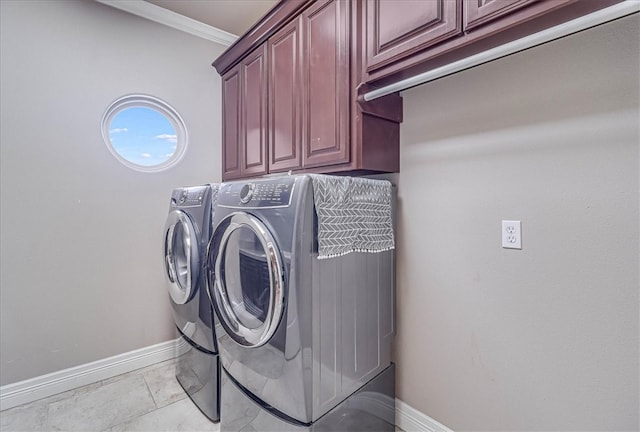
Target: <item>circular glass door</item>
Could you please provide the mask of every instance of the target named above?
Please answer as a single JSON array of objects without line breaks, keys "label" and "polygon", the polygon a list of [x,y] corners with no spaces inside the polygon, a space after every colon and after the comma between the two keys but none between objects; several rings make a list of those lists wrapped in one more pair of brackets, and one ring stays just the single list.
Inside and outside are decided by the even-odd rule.
[{"label": "circular glass door", "polygon": [[224,219],[218,226],[213,238],[214,244],[210,251],[214,254],[208,262],[214,268],[209,278],[209,286],[210,294],[222,325],[231,338],[241,345],[255,347],[261,346],[268,342],[276,330],[283,312],[284,294],[284,284],[282,262],[278,248],[272,236],[263,223],[249,213],[237,212]]},{"label": "circular glass door", "polygon": [[165,267],[165,272],[169,285],[169,293],[172,300],[178,304],[184,304],[192,298],[196,291],[196,285],[199,273],[199,255],[196,232],[190,219],[185,213],[179,210],[174,210],[169,215],[165,227],[164,245]]}]

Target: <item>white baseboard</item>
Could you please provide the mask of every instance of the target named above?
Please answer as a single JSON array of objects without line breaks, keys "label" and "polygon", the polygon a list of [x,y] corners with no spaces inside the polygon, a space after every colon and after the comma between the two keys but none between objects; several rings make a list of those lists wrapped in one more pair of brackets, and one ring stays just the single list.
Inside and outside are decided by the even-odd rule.
[{"label": "white baseboard", "polygon": [[[188,349],[188,344],[181,338],[173,340],[70,368],[0,387],[0,410],[4,410],[87,385],[91,384],[177,357]],[[395,415],[396,425],[406,432],[453,432],[452,430],[400,400],[396,398]],[[393,406],[389,401],[379,401],[380,410],[387,410]]]},{"label": "white baseboard", "polygon": [[121,354],[82,365],[77,366],[0,387],[0,410],[4,410],[63,392],[111,378],[115,376],[171,359],[176,357],[188,348],[187,343],[181,338],[173,340]]},{"label": "white baseboard", "polygon": [[396,398],[396,425],[403,430],[407,432],[453,432],[452,430],[437,421],[400,400]]}]

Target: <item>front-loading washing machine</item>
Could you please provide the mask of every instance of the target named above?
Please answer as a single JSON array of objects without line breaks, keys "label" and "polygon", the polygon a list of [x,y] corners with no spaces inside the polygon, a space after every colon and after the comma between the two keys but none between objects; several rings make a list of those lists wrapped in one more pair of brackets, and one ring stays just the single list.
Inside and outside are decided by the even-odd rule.
[{"label": "front-loading washing machine", "polygon": [[206,288],[205,273],[203,269],[211,228],[211,218],[218,185],[204,185],[176,189],[172,192],[167,219],[164,230],[163,242],[165,275],[167,280],[169,295],[176,327],[184,346],[177,360],[176,367],[176,378],[194,403],[211,421],[218,422],[220,418],[220,402],[219,397],[220,367],[216,340],[214,334],[213,313]]},{"label": "front-loading washing machine", "polygon": [[[318,219],[314,201],[313,178],[307,175],[290,175],[281,177],[223,183],[219,190],[207,260],[207,287],[216,315],[216,334],[222,367],[221,408],[221,431],[393,431],[395,410],[395,370],[390,357],[394,326],[394,251],[385,250],[374,253],[357,252],[321,260],[318,251]],[[369,216],[361,217],[354,214],[353,222],[362,226],[370,223]],[[354,198],[368,200],[371,194],[367,192]],[[337,230],[328,236],[341,236]]]}]

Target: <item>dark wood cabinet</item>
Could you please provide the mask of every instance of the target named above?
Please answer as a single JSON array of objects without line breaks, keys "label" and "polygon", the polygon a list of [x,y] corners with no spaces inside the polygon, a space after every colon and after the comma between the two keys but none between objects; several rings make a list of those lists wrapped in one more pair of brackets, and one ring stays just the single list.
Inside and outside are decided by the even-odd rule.
[{"label": "dark wood cabinet", "polygon": [[269,137],[269,172],[274,172],[349,163],[349,64],[348,1],[318,1],[269,39],[270,84],[269,89],[270,124]]},{"label": "dark wood cabinet", "polygon": [[623,0],[286,0],[282,0],[212,64],[222,76],[223,118],[223,180],[287,171],[359,174],[399,171],[399,125],[402,120],[402,99],[397,93],[366,103],[361,96],[370,90],[462,59],[616,3]]},{"label": "dark wood cabinet", "polygon": [[242,174],[240,167],[241,154],[241,134],[240,130],[241,126],[241,87],[240,64],[228,72],[222,77],[222,103],[223,107],[222,136],[222,174],[223,178],[231,178],[240,177]]},{"label": "dark wood cabinet", "polygon": [[243,150],[241,170],[243,175],[254,175],[265,174],[267,170],[267,67],[266,47],[261,47],[250,55],[241,63],[243,82],[243,89],[242,100],[244,104],[241,129],[243,136],[241,148]]},{"label": "dark wood cabinet", "polygon": [[617,0],[424,0],[365,0],[366,20],[362,38],[367,47],[366,67],[363,81],[376,86],[380,86],[430,70],[543,30],[621,1]]},{"label": "dark wood cabinet", "polygon": [[465,0],[463,18],[464,19],[463,26],[464,30],[466,31],[487,23],[493,20],[514,12],[519,9],[539,0]]},{"label": "dark wood cabinet", "polygon": [[366,0],[366,20],[367,70],[371,71],[409,56],[414,52],[424,49],[462,33],[461,13],[462,9],[462,0]]},{"label": "dark wood cabinet", "polygon": [[303,109],[305,129],[302,141],[303,155],[303,168],[349,163],[349,117],[350,113],[349,72],[349,1],[324,1],[317,2],[302,13],[302,27],[304,31],[302,64],[304,105]]},{"label": "dark wood cabinet", "polygon": [[267,173],[266,147],[267,125],[267,64],[266,47],[262,47],[253,52],[222,77],[223,119],[223,178],[228,179],[246,176],[263,174]]},{"label": "dark wood cabinet", "polygon": [[269,137],[268,141],[269,159],[269,172],[287,171],[302,168],[302,150],[300,145],[303,134],[303,117],[302,102],[303,96],[301,58],[300,52],[302,45],[301,18],[297,18],[270,38],[268,43],[270,64],[269,79]]},{"label": "dark wood cabinet", "polygon": [[[270,14],[254,27],[264,31],[251,30],[213,63],[223,77],[223,180],[287,171],[336,173],[395,172],[399,170],[399,125],[402,108],[399,95],[388,96],[372,104],[359,103],[356,89],[361,82],[362,70],[360,32],[351,30],[360,28],[361,3],[341,0],[296,1],[297,8],[292,10],[290,1],[281,3],[274,11],[279,19]],[[252,50],[249,56],[232,59],[239,51],[238,46],[245,46]]]}]

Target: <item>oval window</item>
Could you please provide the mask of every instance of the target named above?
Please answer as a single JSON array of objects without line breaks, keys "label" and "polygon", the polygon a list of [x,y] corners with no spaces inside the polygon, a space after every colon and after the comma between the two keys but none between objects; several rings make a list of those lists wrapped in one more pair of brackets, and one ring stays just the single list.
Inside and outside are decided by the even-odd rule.
[{"label": "oval window", "polygon": [[117,100],[110,105],[103,116],[102,125],[102,133],[104,141],[111,152],[118,160],[128,167],[142,171],[158,171],[171,167],[181,159],[186,149],[187,141],[186,129],[183,121],[177,112],[165,102],[157,98],[145,95],[128,95]]}]

